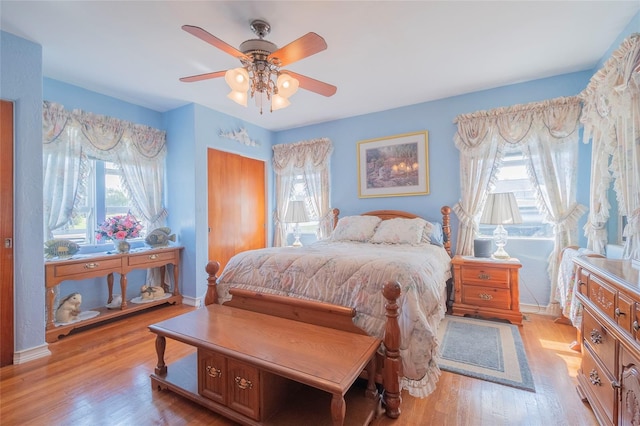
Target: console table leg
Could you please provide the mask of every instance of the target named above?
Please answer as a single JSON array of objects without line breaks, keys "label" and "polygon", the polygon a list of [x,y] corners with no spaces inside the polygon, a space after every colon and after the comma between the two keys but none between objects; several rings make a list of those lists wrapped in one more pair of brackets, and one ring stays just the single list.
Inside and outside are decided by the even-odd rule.
[{"label": "console table leg", "polygon": [[159,376],[164,376],[167,372],[167,367],[164,360],[164,356],[166,345],[166,337],[159,335],[156,338],[155,344],[157,356],[158,363],[155,369],[155,374]]},{"label": "console table leg", "polygon": [[[113,300],[113,288],[114,278],[113,273],[109,273],[107,276],[108,296],[108,298],[107,303],[110,304]],[[123,294],[123,300],[125,296]]]},{"label": "console table leg", "polygon": [[121,274],[120,281],[120,283],[122,298],[121,310],[126,308],[127,306],[127,300],[126,296],[127,292],[127,279],[126,274]]},{"label": "console table leg", "polygon": [[333,423],[334,426],[341,426],[343,425],[346,413],[346,406],[344,396],[340,394],[333,394],[331,404],[331,411]]}]

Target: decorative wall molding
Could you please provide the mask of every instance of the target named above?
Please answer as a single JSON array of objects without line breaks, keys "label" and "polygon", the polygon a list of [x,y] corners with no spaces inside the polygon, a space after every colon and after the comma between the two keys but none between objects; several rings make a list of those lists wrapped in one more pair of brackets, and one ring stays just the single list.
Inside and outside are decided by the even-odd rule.
[{"label": "decorative wall molding", "polygon": [[226,132],[220,129],[219,136],[227,139],[234,140],[245,145],[250,146],[260,146],[259,142],[250,138],[247,131],[243,126],[237,130]]}]

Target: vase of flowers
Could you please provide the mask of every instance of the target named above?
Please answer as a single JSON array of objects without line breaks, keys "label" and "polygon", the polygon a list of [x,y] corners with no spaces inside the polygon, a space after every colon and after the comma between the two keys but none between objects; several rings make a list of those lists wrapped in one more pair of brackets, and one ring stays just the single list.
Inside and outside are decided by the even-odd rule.
[{"label": "vase of flowers", "polygon": [[101,241],[103,238],[113,240],[116,251],[120,253],[129,253],[130,245],[127,239],[139,237],[143,227],[137,219],[130,212],[125,215],[120,215],[109,217],[99,226],[96,232],[96,237],[97,241]]}]

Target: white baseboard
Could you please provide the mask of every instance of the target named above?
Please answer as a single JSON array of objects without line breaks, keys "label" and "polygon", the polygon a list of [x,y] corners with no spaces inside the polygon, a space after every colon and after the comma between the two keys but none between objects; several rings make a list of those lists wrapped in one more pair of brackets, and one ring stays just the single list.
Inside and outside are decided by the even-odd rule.
[{"label": "white baseboard", "polygon": [[200,308],[204,305],[203,300],[204,302],[204,297],[199,297],[195,298],[188,296],[184,296],[183,294],[183,298],[182,303],[187,305],[197,307],[195,308]]},{"label": "white baseboard", "polygon": [[13,364],[22,364],[30,361],[52,355],[46,343],[44,345],[17,352],[14,352],[13,359]]},{"label": "white baseboard", "polygon": [[520,309],[521,313],[525,314],[529,313],[530,314],[536,314],[554,316],[558,316],[548,311],[548,306],[542,306],[531,304],[525,304],[521,303],[520,305]]}]

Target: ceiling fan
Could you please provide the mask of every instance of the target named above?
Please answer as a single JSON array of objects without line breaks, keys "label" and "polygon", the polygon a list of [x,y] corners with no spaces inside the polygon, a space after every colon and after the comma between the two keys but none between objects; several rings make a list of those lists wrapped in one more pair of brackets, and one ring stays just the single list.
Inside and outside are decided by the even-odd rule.
[{"label": "ceiling fan", "polygon": [[269,34],[271,27],[265,20],[252,20],[250,27],[259,38],[244,41],[238,50],[200,27],[184,24],[181,29],[239,59],[243,67],[179,78],[183,82],[195,82],[224,76],[227,83],[232,89],[227,97],[246,107],[248,97],[255,97],[262,113],[263,95],[271,104],[271,111],[286,107],[290,104],[289,97],[295,93],[299,87],[329,97],[337,92],[337,87],[291,71],[280,68],[325,50],[327,45],[324,39],[316,33],[310,32],[279,49],[274,43],[263,38]]}]

